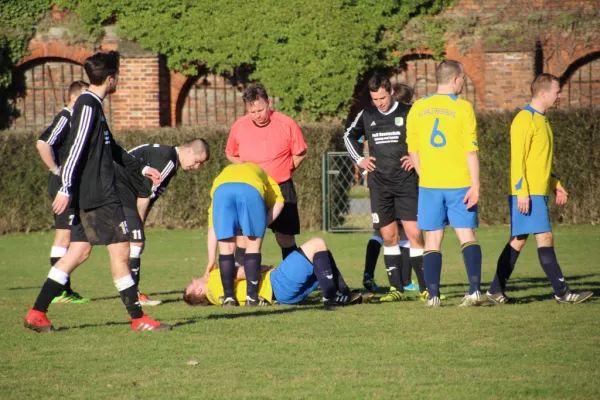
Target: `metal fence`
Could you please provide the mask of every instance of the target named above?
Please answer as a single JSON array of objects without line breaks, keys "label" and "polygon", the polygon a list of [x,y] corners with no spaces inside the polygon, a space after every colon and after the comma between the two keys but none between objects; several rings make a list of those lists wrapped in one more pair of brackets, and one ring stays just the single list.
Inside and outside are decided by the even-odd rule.
[{"label": "metal fence", "polygon": [[369,194],[365,179],[347,152],[328,152],[323,154],[322,185],[322,198],[323,230],[330,232],[356,232],[372,230],[372,221]]}]

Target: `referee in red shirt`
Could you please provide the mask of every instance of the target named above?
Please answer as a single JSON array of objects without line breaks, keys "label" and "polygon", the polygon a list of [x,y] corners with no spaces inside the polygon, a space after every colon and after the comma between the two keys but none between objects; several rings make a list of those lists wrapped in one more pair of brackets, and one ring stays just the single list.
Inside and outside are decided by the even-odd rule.
[{"label": "referee in red shirt", "polygon": [[307,146],[300,128],[293,119],[281,113],[272,110],[272,103],[268,96],[266,89],[261,85],[249,86],[244,92],[243,99],[248,114],[238,119],[233,125],[230,131],[226,148],[226,156],[232,163],[251,162],[258,165],[279,184],[285,200],[284,208],[279,217],[269,226],[275,234],[278,245],[281,247],[283,260],[297,248],[295,240],[295,235],[300,233],[300,225],[296,193],[292,178],[292,172],[298,168],[307,155]]}]

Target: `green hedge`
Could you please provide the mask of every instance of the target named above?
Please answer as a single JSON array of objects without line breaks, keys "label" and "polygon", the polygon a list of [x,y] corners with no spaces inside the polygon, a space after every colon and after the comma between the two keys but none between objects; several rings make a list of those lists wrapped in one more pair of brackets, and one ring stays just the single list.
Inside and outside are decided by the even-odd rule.
[{"label": "green hedge", "polygon": [[[210,188],[213,180],[222,168],[229,163],[224,154],[228,131],[226,127],[214,128],[194,127],[196,128],[166,128],[150,131],[123,131],[114,133],[117,140],[124,148],[131,148],[143,143],[178,144],[195,137],[205,137],[211,146],[211,160],[195,171],[180,171],[171,183],[169,188],[151,212],[148,222],[149,226],[159,226],[171,228],[194,228],[206,226],[206,222]],[[0,132],[0,199],[2,206],[0,213],[0,234],[12,232],[41,230],[50,228],[52,224],[51,202],[46,192],[47,170],[38,155],[35,145],[38,134],[30,132],[5,132]],[[294,174],[299,200],[300,215],[303,229],[316,230],[321,229],[321,167],[322,153],[334,149],[344,129],[338,124],[323,124],[303,124],[302,128],[309,148],[309,156]]]},{"label": "green hedge", "polygon": [[[570,194],[568,204],[562,207],[551,206],[551,215],[554,222],[565,223],[600,223],[600,114],[599,110],[578,110],[567,112],[550,112],[549,119],[555,133],[555,170]],[[228,162],[224,156],[227,128],[196,128],[179,129],[171,128],[142,132],[118,132],[115,136],[126,149],[142,143],[177,144],[191,137],[206,137],[211,145],[212,159],[196,171],[180,172],[150,215],[149,225],[173,228],[195,228],[205,226],[210,186],[214,177]],[[46,193],[47,172],[35,149],[37,133],[1,132],[0,138],[0,233],[47,229],[52,226],[51,203]],[[482,189],[480,207],[480,223],[485,224],[508,224],[507,198],[509,170],[509,128],[515,113],[503,113],[478,114]],[[297,187],[303,229],[317,230],[321,228],[321,168],[322,152],[332,150],[343,150],[341,138],[343,127],[339,124],[307,124],[302,126],[309,149],[309,156],[294,176]]]}]

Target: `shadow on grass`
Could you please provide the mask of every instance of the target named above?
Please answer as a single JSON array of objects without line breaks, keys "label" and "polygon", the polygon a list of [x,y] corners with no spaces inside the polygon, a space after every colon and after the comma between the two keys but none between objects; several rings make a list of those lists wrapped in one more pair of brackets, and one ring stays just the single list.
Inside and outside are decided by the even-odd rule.
[{"label": "shadow on grass", "polygon": [[86,324],[74,326],[67,327],[63,327],[55,328],[55,332],[69,331],[73,329],[83,329],[88,328],[103,327],[107,326],[124,325],[130,325],[131,323],[127,321],[118,322],[114,322],[110,321],[108,322],[101,323],[95,324]]},{"label": "shadow on grass", "polygon": [[[155,292],[147,293],[147,294],[152,296],[159,295],[168,295],[177,294],[181,295],[183,293],[183,289],[181,290],[174,290],[167,292]],[[91,299],[94,301],[98,301],[109,300],[120,299],[120,295],[115,295],[113,296],[109,296],[94,298]],[[177,301],[175,300],[164,300],[163,303]]]},{"label": "shadow on grass", "polygon": [[33,290],[35,289],[40,290],[41,288],[41,286],[33,286],[31,287],[14,287],[6,289],[8,290]]},{"label": "shadow on grass", "polygon": [[279,308],[267,307],[249,312],[236,313],[232,314],[211,314],[205,317],[191,317],[184,321],[176,323],[172,326],[177,327],[187,325],[195,324],[204,320],[227,320],[250,317],[270,316],[301,311],[306,311],[318,309],[323,309],[322,306],[283,306],[286,308]]}]

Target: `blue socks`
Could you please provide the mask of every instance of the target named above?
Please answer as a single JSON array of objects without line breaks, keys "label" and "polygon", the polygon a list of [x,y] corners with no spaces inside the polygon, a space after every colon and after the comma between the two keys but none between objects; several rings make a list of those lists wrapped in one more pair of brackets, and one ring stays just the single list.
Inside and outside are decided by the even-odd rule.
[{"label": "blue socks", "polygon": [[331,265],[330,256],[328,251],[321,251],[314,254],[313,263],[314,272],[321,287],[324,299],[333,299],[336,293],[336,287],[334,279],[334,274]]},{"label": "blue socks", "polygon": [[562,297],[567,292],[567,286],[560,267],[557,260],[554,247],[540,247],[538,250],[538,256],[541,266],[549,280],[556,296]]},{"label": "blue socks", "polygon": [[221,278],[222,283],[224,291],[224,298],[230,297],[235,299],[234,292],[234,282],[236,275],[235,259],[233,253],[228,255],[219,255],[219,266]]},{"label": "blue socks", "polygon": [[440,297],[439,283],[440,283],[442,264],[442,254],[438,251],[425,251],[423,257],[423,267],[425,279],[430,298],[433,297]]},{"label": "blue socks", "polygon": [[511,247],[510,242],[507,243],[498,260],[496,274],[490,286],[489,292],[493,294],[502,293],[505,291],[507,282],[513,272],[520,253],[520,252]]},{"label": "blue socks", "polygon": [[477,242],[465,242],[462,246],[463,257],[469,281],[469,294],[472,294],[477,291],[480,291],[480,285],[482,261],[482,255],[481,248]]}]

